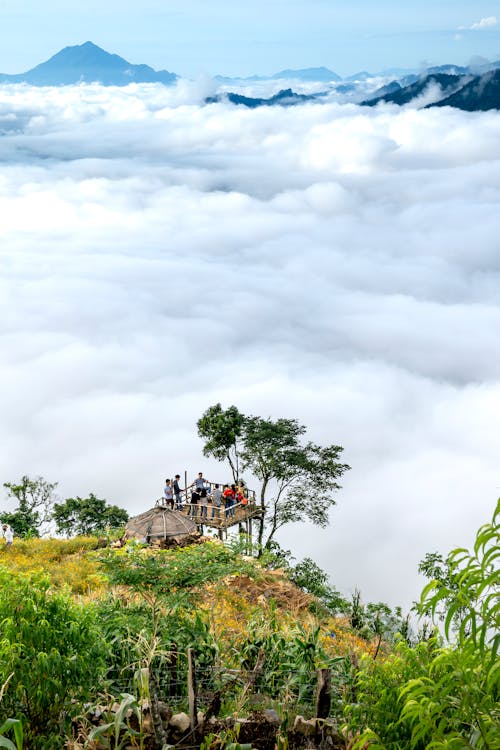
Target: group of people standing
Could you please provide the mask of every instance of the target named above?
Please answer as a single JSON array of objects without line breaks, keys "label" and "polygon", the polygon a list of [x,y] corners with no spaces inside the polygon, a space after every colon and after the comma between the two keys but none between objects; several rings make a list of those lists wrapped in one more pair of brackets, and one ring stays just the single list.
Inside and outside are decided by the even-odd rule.
[{"label": "group of people standing", "polygon": [[232,484],[227,484],[222,487],[218,484],[209,482],[203,477],[203,473],[199,472],[197,476],[189,486],[181,490],[179,485],[180,475],[175,475],[175,480],[166,479],[163,494],[163,500],[167,507],[183,511],[184,506],[183,493],[188,507],[188,515],[194,518],[208,519],[209,505],[211,508],[211,519],[220,518],[224,516],[235,516],[235,507],[239,504],[246,506],[249,501],[247,489],[242,481]]},{"label": "group of people standing", "polygon": [[163,496],[164,504],[172,509],[183,510],[183,504],[182,493],[187,490],[181,490],[179,485],[180,475],[176,474],[174,480],[168,479],[165,480],[165,486],[163,492]]}]

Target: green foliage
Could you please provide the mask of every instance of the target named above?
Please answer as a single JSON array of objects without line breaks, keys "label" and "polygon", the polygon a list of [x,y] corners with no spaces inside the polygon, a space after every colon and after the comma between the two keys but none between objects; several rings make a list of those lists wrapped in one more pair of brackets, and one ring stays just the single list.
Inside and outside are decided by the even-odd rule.
[{"label": "green foliage", "polygon": [[[22,723],[19,719],[8,718],[0,727],[0,748],[5,748],[8,750],[23,750],[24,744],[24,735]],[[2,733],[12,730],[14,735],[15,744]]]},{"label": "green foliage", "polygon": [[[395,653],[384,659],[375,659],[367,656],[362,659],[354,679],[350,699],[345,708],[347,723],[345,730],[352,734],[361,736],[354,748],[364,749],[368,742],[370,748],[383,748],[383,750],[405,750],[411,747],[412,731],[410,721],[402,719],[401,687],[427,672],[433,653],[437,647],[435,641],[419,644],[412,649],[406,642],[401,641],[396,648]],[[425,741],[414,746],[420,750],[425,747]],[[425,740],[430,741],[433,735],[427,731]]]},{"label": "green foliage", "polygon": [[360,589],[355,589],[350,602],[343,611],[347,613],[353,630],[363,638],[370,639],[378,637],[379,647],[383,641],[387,643],[395,643],[402,637],[408,644],[412,644],[413,638],[409,615],[403,615],[401,607],[392,608],[384,602],[370,602],[366,605],[362,602]]},{"label": "green foliage", "polygon": [[132,713],[140,724],[141,716],[137,701],[133,695],[127,694],[120,694],[121,702],[116,712],[108,712],[104,719],[103,723],[91,730],[88,736],[89,743],[99,739],[99,746],[111,750],[121,750],[137,737],[139,737],[139,733],[132,728],[129,722],[130,716]]},{"label": "green foliage", "polygon": [[[242,453],[243,466],[262,482],[261,497],[262,505],[267,514],[268,527],[266,545],[272,539],[279,528],[289,523],[308,520],[317,525],[324,527],[328,524],[329,510],[335,503],[333,493],[340,488],[336,480],[350,467],[338,461],[343,448],[334,445],[322,447],[310,442],[303,444],[301,439],[307,429],[293,419],[279,419],[275,421],[258,417],[248,417],[245,422],[244,445]],[[275,484],[271,499],[264,495],[271,482]]]},{"label": "green foliage", "polygon": [[[500,575],[498,563],[500,556],[500,503],[499,499],[492,521],[479,529],[472,552],[462,548],[454,550],[447,558],[449,573],[448,579],[431,581],[423,591],[419,607],[421,613],[437,616],[444,601],[448,607],[444,622],[445,636],[455,640],[451,646],[440,650],[433,659],[428,673],[406,685],[402,692],[405,702],[403,714],[413,725],[413,742],[418,741],[423,726],[431,731],[433,739],[432,748],[459,747],[473,747],[479,750],[490,750],[499,744],[500,732],[500,671],[498,657],[500,642]],[[455,628],[457,614],[459,618]]]},{"label": "green foliage", "polygon": [[330,611],[335,613],[340,612],[345,612],[348,606],[347,602],[341,595],[329,582],[328,574],[323,571],[311,558],[307,557],[290,569],[290,577],[291,581],[300,588],[318,598],[321,603]]},{"label": "green foliage", "polygon": [[18,483],[4,483],[3,485],[7,490],[8,499],[17,501],[17,508],[12,512],[1,512],[1,522],[10,524],[17,536],[26,537],[39,536],[41,528],[50,521],[54,497],[54,493],[57,483],[49,483],[42,476],[33,480],[24,475]]},{"label": "green foliage", "polygon": [[237,722],[233,728],[224,730],[217,734],[209,734],[205,736],[200,745],[200,750],[252,750],[252,743],[239,743],[238,739],[239,737],[241,725]]},{"label": "green foliage", "polygon": [[[257,615],[248,625],[248,638],[241,648],[240,658],[243,667],[248,670],[258,669],[259,673],[257,683],[258,689],[270,697],[288,705],[297,705],[312,702],[316,686],[315,682],[316,670],[321,666],[328,666],[331,662],[320,641],[320,629],[316,627],[308,628],[299,623],[289,632],[284,632],[280,625],[275,607],[271,606],[270,612],[263,615]],[[255,666],[262,663],[262,670]]]},{"label": "green foliage", "polygon": [[[137,674],[144,668],[152,669],[157,679],[167,691],[172,687],[179,695],[179,686],[170,685],[176,673],[185,674],[187,667],[187,648],[195,648],[197,665],[201,670],[214,664],[218,656],[218,648],[211,630],[209,619],[190,607],[177,602],[177,607],[170,598],[167,604],[155,598],[153,608],[149,599],[130,601],[117,596],[110,596],[105,601],[98,604],[98,612],[104,640],[109,646],[107,661],[107,674],[108,688],[111,693],[123,691],[137,692]],[[183,680],[181,693],[185,694],[185,680]]]},{"label": "green foliage", "polygon": [[212,456],[220,461],[227,460],[231,468],[234,481],[237,482],[239,478],[239,459],[240,453],[238,444],[242,434],[245,418],[234,405],[223,411],[220,402],[214,406],[208,408],[201,418],[197,421],[198,435],[205,441],[203,452],[205,456]]},{"label": "green foliage", "polygon": [[126,547],[124,551],[108,551],[102,555],[101,560],[110,581],[114,584],[126,585],[139,592],[149,591],[170,598],[187,593],[206,582],[214,582],[227,575],[243,572],[254,577],[257,571],[254,565],[245,561],[230,548],[217,541],[202,544],[170,550],[159,550],[152,553],[148,550],[134,550]]},{"label": "green foliage", "polygon": [[125,525],[128,519],[128,512],[115,505],[110,505],[103,499],[98,498],[91,492],[87,498],[68,498],[62,503],[55,503],[52,515],[58,533],[69,536],[78,535],[98,535],[112,529],[116,529]]},{"label": "green foliage", "polygon": [[0,615],[1,629],[0,652],[0,683],[8,682],[4,690],[1,707],[3,716],[17,716],[24,723],[27,745],[33,750],[60,747],[62,730],[73,713],[78,711],[77,701],[86,700],[102,677],[104,663],[103,654],[106,648],[101,639],[92,608],[76,605],[67,594],[51,592],[48,579],[40,574],[16,575],[0,567]]},{"label": "green foliage", "polygon": [[195,648],[197,664],[201,670],[214,664],[218,656],[218,648],[212,633],[208,617],[193,609],[197,588],[208,582],[213,582],[239,572],[254,576],[259,573],[254,565],[245,561],[232,549],[218,542],[208,542],[204,544],[171,550],[130,549],[123,551],[107,551],[100,558],[111,584],[129,587],[140,595],[141,600],[132,602],[112,596],[99,605],[101,627],[111,643],[112,657],[109,667],[112,673],[114,664],[121,664],[128,679],[141,662],[140,643],[158,637],[157,651],[170,654],[169,659],[156,658],[155,672],[164,685],[169,683],[172,666],[184,671],[187,649],[191,647]]},{"label": "green foliage", "polygon": [[472,551],[461,548],[450,553],[443,568],[443,560],[427,558],[430,565],[436,564],[442,573],[424,588],[419,606],[419,613],[439,618],[445,607],[444,628],[449,644],[442,647],[437,637],[412,649],[403,643],[397,656],[361,668],[357,682],[357,702],[348,708],[349,732],[362,732],[355,748],[368,743],[370,747],[391,750],[406,748],[417,750],[444,750],[448,748],[473,748],[477,750],[493,750],[499,746],[500,730],[500,667],[498,656],[500,641],[500,576],[498,564],[500,557],[500,504],[499,500],[491,523],[480,528]]},{"label": "green foliage", "polygon": [[333,493],[340,488],[337,481],[350,467],[339,462],[342,447],[335,445],[324,447],[302,440],[307,429],[296,420],[282,418],[275,420],[243,415],[233,406],[224,411],[219,403],[208,409],[198,422],[198,434],[205,440],[204,453],[220,460],[228,460],[235,477],[242,471],[248,471],[261,482],[260,502],[266,518],[267,536],[264,544],[264,523],[260,527],[259,540],[261,549],[270,544],[278,530],[287,523],[307,520],[324,528],[328,523],[330,508],[335,504]]},{"label": "green foliage", "polygon": [[349,605],[347,600],[331,585],[328,574],[324,571],[308,556],[294,566],[293,562],[294,558],[290,551],[282,548],[272,539],[261,556],[261,564],[270,569],[284,569],[293,583],[307,593],[317,598],[321,604],[331,613],[347,612]]}]

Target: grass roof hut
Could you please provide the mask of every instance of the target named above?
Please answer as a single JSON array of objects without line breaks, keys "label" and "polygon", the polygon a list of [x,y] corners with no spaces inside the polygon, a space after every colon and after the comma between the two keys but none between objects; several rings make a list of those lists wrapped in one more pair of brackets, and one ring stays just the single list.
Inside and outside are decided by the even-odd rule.
[{"label": "grass roof hut", "polygon": [[193,520],[179,511],[162,506],[157,506],[152,509],[129,519],[126,525],[125,537],[129,539],[137,539],[150,543],[155,543],[165,547],[170,546],[185,545],[196,541],[201,536]]}]

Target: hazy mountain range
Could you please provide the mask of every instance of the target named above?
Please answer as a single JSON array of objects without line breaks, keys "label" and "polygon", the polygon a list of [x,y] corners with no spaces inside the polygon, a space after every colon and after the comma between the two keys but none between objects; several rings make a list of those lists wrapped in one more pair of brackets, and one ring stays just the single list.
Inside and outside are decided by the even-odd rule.
[{"label": "hazy mountain range", "polygon": [[306,82],[332,82],[343,81],[342,77],[335,72],[325,67],[314,67],[316,68],[298,69],[285,69],[269,76],[254,75],[240,79],[235,79],[234,77],[222,76],[216,76],[217,80],[228,82],[236,80],[255,81],[278,80],[298,80]]},{"label": "hazy mountain range", "polygon": [[[325,84],[328,90],[311,94],[295,93],[290,87],[268,97],[253,97],[227,91],[206,99],[207,103],[225,100],[248,107],[296,105],[327,96],[331,92],[348,96],[365,106],[373,106],[381,102],[403,105],[421,98],[423,106],[451,106],[470,111],[479,110],[500,109],[500,62],[480,61],[473,66],[444,65],[430,68],[419,74],[411,71],[395,69],[376,74],[364,71],[343,79],[335,72],[325,67],[301,69],[286,69],[267,77],[254,76],[244,79],[235,79],[218,76],[217,80],[227,83],[238,80],[258,82],[263,81],[283,80]],[[146,65],[136,65],[115,54],[111,54],[89,41],[81,45],[66,47],[48,60],[21,74],[0,74],[0,83],[26,83],[37,86],[52,86],[96,82],[106,85],[122,86],[132,83],[159,83],[170,85],[178,81],[178,74],[164,70],[157,71]],[[387,82],[391,74],[395,78],[368,96],[362,93],[361,84],[371,79],[384,78]]]}]

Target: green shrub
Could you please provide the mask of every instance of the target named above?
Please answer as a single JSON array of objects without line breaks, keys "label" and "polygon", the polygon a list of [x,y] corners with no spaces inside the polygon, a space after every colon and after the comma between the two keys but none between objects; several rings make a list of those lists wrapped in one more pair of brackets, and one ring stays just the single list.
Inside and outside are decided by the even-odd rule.
[{"label": "green shrub", "polygon": [[385,750],[438,750],[453,749],[496,750],[500,745],[500,664],[498,658],[500,643],[500,507],[499,500],[491,523],[480,528],[472,551],[457,548],[448,557],[446,563],[447,574],[430,582],[423,591],[419,608],[421,614],[440,618],[444,614],[444,632],[449,645],[441,646],[435,638],[412,649],[402,644],[398,655],[362,668],[358,676],[356,701],[348,707],[346,732],[359,736],[352,749],[368,747]]},{"label": "green shrub", "polygon": [[[373,659],[370,655],[363,658],[353,684],[351,700],[345,710],[348,723],[345,729],[352,735],[362,734],[359,746],[362,749],[367,741],[371,741],[374,747],[382,747],[386,750],[405,750],[411,746],[412,730],[411,722],[402,718],[403,704],[401,700],[401,687],[426,673],[433,654],[437,648],[435,639],[412,648],[402,639],[392,655],[386,658]],[[429,742],[433,736],[428,732],[424,739]],[[426,742],[422,742],[415,747],[424,748]]]},{"label": "green shrub", "polygon": [[492,750],[500,746],[500,665],[497,657],[500,643],[500,504],[499,499],[492,521],[479,529],[473,550],[456,549],[448,557],[449,580],[433,580],[423,591],[420,606],[421,613],[437,616],[442,605],[446,602],[445,634],[452,645],[438,651],[429,665],[428,673],[409,683],[401,692],[404,700],[403,717],[413,725],[412,739],[414,747],[424,730],[431,733],[433,741],[428,748],[475,748],[479,750]]},{"label": "green shrub", "polygon": [[80,710],[78,703],[89,698],[102,679],[105,647],[100,636],[93,608],[88,605],[84,607],[74,603],[68,594],[51,591],[48,579],[40,574],[22,575],[0,568],[0,684],[6,683],[0,707],[0,721],[12,716],[21,719],[25,728],[26,745],[33,750],[61,747],[61,736],[73,714]]}]

